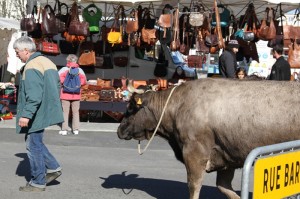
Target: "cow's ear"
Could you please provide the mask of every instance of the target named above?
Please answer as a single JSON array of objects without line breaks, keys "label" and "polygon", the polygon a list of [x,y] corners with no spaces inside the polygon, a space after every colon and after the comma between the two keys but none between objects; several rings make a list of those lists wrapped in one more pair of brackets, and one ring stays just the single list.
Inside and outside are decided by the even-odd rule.
[{"label": "cow's ear", "polygon": [[140,95],[136,95],[135,94],[134,99],[136,103],[137,106],[138,104],[138,106],[142,105],[143,100],[142,99]]}]

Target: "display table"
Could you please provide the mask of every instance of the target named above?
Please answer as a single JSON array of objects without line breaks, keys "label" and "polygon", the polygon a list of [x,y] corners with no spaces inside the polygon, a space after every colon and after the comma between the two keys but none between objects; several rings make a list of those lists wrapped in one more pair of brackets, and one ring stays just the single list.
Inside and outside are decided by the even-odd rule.
[{"label": "display table", "polygon": [[87,111],[88,111],[88,115],[87,119],[89,123],[90,119],[94,120],[100,112],[100,116],[102,117],[103,112],[105,113],[115,120],[115,121],[120,122],[123,116],[123,113],[126,112],[127,104],[127,102],[119,101],[121,102],[115,101],[117,102],[97,101],[81,101],[80,104],[80,110]]},{"label": "display table", "polygon": [[121,112],[126,112],[127,102],[119,101],[121,102],[115,102],[97,101],[81,101],[80,104],[80,110],[89,110],[104,111]]}]

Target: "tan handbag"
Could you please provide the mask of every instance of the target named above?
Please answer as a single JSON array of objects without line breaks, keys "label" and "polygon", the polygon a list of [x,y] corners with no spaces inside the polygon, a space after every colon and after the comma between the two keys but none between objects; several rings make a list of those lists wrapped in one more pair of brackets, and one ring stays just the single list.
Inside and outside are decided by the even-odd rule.
[{"label": "tan handbag", "polygon": [[162,27],[163,27],[164,31],[163,38],[166,38],[167,28],[170,28],[172,25],[172,15],[170,14],[165,14],[165,8],[164,8],[161,15],[160,16],[158,21],[158,25]]},{"label": "tan handbag", "polygon": [[300,44],[297,44],[296,39],[295,39],[293,43],[289,47],[288,57],[288,61],[290,65],[291,68],[300,68]]},{"label": "tan handbag", "polygon": [[146,43],[154,45],[156,41],[156,29],[147,29],[144,27],[141,32],[142,34],[141,33],[142,37],[142,40]]},{"label": "tan handbag", "polygon": [[84,51],[80,56],[78,60],[78,64],[81,66],[94,66],[96,63],[96,59],[95,52],[93,51]]},{"label": "tan handbag", "polygon": [[139,27],[138,24],[138,11],[136,11],[133,9],[130,14],[132,16],[133,14],[134,18],[133,19],[131,18],[128,19],[126,26],[126,33],[129,34],[137,31]]},{"label": "tan handbag", "polygon": [[[264,40],[268,40],[275,39],[276,37],[276,28],[274,22],[274,12],[272,8],[267,8],[266,11],[266,16],[262,21],[261,25],[257,32],[257,35],[259,39]],[[270,25],[268,27],[267,24],[268,19],[270,21]]]}]

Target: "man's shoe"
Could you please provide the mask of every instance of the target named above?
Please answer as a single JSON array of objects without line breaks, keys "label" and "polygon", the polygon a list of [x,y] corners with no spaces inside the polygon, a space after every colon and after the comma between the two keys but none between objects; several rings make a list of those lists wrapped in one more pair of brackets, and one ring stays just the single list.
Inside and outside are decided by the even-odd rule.
[{"label": "man's shoe", "polygon": [[79,131],[78,130],[74,130],[73,133],[74,135],[78,135],[79,133]]},{"label": "man's shoe", "polygon": [[61,171],[56,171],[58,172],[48,173],[46,175],[46,184],[48,184],[58,178],[62,173]]},{"label": "man's shoe", "polygon": [[45,191],[45,188],[41,188],[33,186],[28,183],[27,182],[26,186],[23,186],[19,187],[19,191],[28,192],[40,192]]}]

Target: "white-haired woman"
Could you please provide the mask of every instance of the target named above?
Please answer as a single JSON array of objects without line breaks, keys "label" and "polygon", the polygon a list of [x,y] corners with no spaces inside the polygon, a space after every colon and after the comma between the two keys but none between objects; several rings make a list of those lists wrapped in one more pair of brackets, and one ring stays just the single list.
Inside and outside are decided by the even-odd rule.
[{"label": "white-haired woman", "polygon": [[[62,87],[60,97],[62,105],[64,118],[64,123],[63,121],[61,129],[59,132],[60,135],[66,135],[68,134],[69,124],[69,116],[70,106],[72,110],[72,131],[75,135],[79,134],[79,130],[80,118],[79,114],[80,104],[81,92],[79,93],[74,93],[64,92],[63,87],[63,85]],[[86,76],[84,72],[79,66],[77,63],[78,58],[75,54],[71,54],[66,57],[67,62],[66,66],[60,69],[58,73],[59,73],[59,75],[60,79],[62,86],[64,82],[69,72],[70,68],[78,68],[79,70],[79,75],[81,86],[86,84]]]}]

